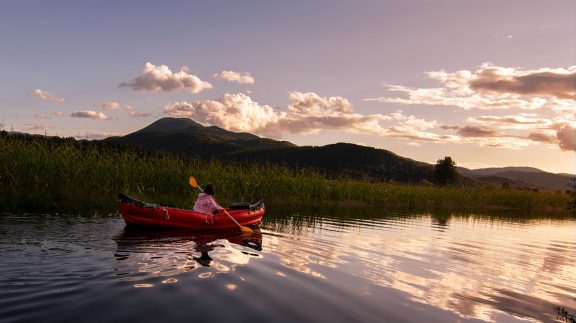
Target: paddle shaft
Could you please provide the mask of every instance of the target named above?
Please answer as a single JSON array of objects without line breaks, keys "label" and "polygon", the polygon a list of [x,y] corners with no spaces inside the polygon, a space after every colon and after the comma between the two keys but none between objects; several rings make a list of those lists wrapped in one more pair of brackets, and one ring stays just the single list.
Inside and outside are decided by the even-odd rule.
[{"label": "paddle shaft", "polygon": [[227,210],[223,208],[224,209],[222,209],[229,218],[241,228],[243,227],[240,223],[236,222],[238,221],[236,220],[229,214]]}]

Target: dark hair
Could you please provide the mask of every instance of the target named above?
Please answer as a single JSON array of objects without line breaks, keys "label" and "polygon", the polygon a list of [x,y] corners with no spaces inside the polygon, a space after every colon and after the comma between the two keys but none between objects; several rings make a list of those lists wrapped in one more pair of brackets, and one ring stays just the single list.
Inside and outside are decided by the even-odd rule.
[{"label": "dark hair", "polygon": [[203,192],[209,195],[214,196],[215,192],[214,186],[211,184],[206,184],[204,188]]}]

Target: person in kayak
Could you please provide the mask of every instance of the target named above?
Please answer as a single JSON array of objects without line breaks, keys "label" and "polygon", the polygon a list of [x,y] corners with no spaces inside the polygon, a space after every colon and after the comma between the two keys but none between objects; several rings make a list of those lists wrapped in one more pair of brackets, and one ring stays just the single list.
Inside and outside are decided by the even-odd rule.
[{"label": "person in kayak", "polygon": [[[204,187],[203,192],[199,193],[198,199],[196,201],[193,210],[197,212],[203,213],[207,215],[213,215],[219,212],[223,209],[214,199],[215,190],[213,184],[208,184]],[[208,223],[208,216],[207,221]]]}]

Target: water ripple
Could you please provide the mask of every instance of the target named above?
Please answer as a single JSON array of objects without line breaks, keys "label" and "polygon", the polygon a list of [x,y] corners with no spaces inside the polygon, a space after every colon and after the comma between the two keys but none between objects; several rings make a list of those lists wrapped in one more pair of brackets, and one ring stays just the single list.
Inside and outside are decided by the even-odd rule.
[{"label": "water ripple", "polygon": [[[554,319],[553,305],[561,305],[570,310],[575,309],[576,279],[576,222],[544,220],[515,222],[476,217],[397,216],[341,219],[328,217],[285,219],[277,223],[270,221],[252,236],[246,237],[236,233],[203,233],[180,231],[128,230],[119,218],[4,215],[0,217],[0,251],[4,257],[0,265],[0,316],[3,321],[77,321],[87,317],[102,322],[158,318],[170,321],[192,318],[204,321],[228,321],[242,318],[247,321],[304,322],[324,321],[339,322],[421,321],[434,322],[459,321],[516,321],[529,320],[550,321]],[[226,304],[226,311],[218,311],[222,304]]]}]

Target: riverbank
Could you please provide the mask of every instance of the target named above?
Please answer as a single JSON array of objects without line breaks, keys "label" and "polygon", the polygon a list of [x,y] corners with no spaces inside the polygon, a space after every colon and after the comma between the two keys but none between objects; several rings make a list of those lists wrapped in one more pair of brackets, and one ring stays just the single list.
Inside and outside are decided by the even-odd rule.
[{"label": "riverbank", "polygon": [[393,209],[427,211],[439,210],[452,211],[514,210],[560,212],[566,209],[570,201],[570,194],[554,192],[541,192],[481,186],[447,187],[423,186],[394,183],[374,183],[352,179],[327,179],[316,170],[295,170],[275,165],[250,165],[226,164],[216,161],[209,162],[166,154],[150,154],[134,149],[95,142],[39,136],[16,136],[1,132],[0,137],[0,212],[68,212],[73,213],[98,212],[107,213],[116,211],[116,197],[119,192],[147,201],[185,208],[190,208],[198,192],[188,185],[188,176],[194,176],[200,184],[213,183],[217,189],[216,198],[224,205],[234,201],[254,201],[262,197],[267,203],[321,203],[346,206],[378,206]]}]

